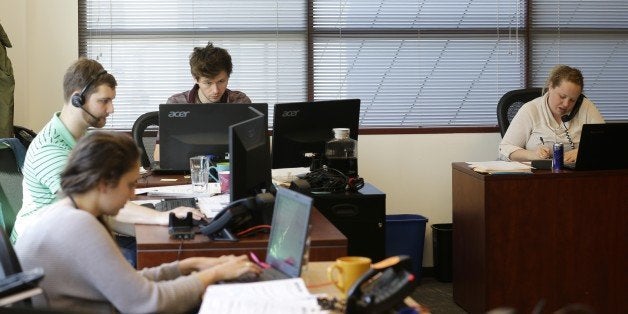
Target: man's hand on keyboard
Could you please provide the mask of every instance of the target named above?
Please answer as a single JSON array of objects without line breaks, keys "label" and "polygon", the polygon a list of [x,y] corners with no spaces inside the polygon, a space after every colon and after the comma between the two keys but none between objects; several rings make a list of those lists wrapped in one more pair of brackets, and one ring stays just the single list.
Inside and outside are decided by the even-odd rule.
[{"label": "man's hand on keyboard", "polygon": [[[206,218],[204,214],[198,209],[190,207],[185,207],[181,206],[183,207],[178,207],[170,211],[163,212],[161,213],[167,217],[168,217],[170,212],[174,212],[177,217],[182,219],[185,218],[188,212],[192,212],[194,221],[195,220],[199,220],[204,219]],[[165,220],[168,221],[168,219]]]}]

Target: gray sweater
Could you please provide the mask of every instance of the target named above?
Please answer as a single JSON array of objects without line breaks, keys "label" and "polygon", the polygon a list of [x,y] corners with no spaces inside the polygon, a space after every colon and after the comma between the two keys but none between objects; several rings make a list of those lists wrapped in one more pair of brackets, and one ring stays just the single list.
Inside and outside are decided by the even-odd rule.
[{"label": "gray sweater", "polygon": [[[46,275],[40,285],[48,296],[48,306],[56,308],[94,313],[110,313],[116,310],[126,313],[184,312],[199,305],[204,288],[200,280],[195,276],[181,276],[176,262],[137,271],[125,260],[111,236],[94,216],[85,211],[76,209],[61,201],[46,207],[40,218],[30,226],[17,241],[15,249],[23,269],[31,269],[35,267],[43,267]],[[35,305],[41,305],[45,300],[35,300]]]}]

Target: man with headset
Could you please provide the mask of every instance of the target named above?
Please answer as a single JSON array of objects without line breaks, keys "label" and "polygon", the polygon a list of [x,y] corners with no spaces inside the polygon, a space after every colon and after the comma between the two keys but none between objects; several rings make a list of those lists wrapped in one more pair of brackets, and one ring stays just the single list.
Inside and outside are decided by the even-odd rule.
[{"label": "man with headset", "polygon": [[[40,215],[43,207],[56,201],[60,187],[60,175],[72,150],[78,139],[84,135],[89,127],[100,128],[104,127],[108,116],[114,112],[113,103],[116,93],[117,83],[113,75],[109,74],[97,61],[84,58],[80,58],[69,67],[64,76],[63,85],[65,102],[60,112],[54,113],[52,118],[37,135],[27,151],[23,170],[23,203],[17,217],[11,237],[13,243],[19,239],[19,235]],[[132,203],[128,203],[111,222],[114,230],[121,225],[116,222],[168,225],[168,212],[159,212]],[[118,241],[126,258],[133,264],[135,260],[135,239],[128,237],[118,237]],[[195,218],[199,219],[203,216],[197,209],[182,207],[172,210],[183,217],[189,210],[194,213]]]}]

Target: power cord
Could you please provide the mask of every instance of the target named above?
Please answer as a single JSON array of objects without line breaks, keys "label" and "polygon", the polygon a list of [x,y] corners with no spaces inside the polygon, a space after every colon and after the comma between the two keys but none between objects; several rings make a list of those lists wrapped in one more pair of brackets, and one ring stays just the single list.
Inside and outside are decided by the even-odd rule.
[{"label": "power cord", "polygon": [[266,224],[262,225],[257,225],[239,232],[239,233],[236,234],[237,237],[241,237],[255,234],[256,232],[261,231],[265,232],[271,229],[271,225],[267,225]]},{"label": "power cord", "polygon": [[302,179],[306,180],[309,184],[312,192],[330,192],[334,193],[348,191],[356,191],[360,189],[364,186],[364,180],[359,177],[349,177],[339,170],[323,165],[321,169],[314,170],[306,174]]}]

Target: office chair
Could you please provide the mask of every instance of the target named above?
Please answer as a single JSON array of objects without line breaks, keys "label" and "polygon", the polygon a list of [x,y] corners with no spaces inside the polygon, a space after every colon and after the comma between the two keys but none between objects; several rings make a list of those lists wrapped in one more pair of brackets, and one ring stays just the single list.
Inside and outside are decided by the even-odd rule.
[{"label": "office chair", "polygon": [[[42,289],[37,286],[43,275],[43,268],[38,268],[20,275],[23,281],[19,286],[14,286],[9,290],[3,290],[0,299],[0,306],[4,307],[9,306],[13,309],[26,308],[32,308],[32,302],[31,298],[39,294],[44,293]],[[0,281],[4,284],[3,280],[10,275],[23,273],[23,271],[16,253],[7,235],[4,230],[0,230]],[[13,282],[11,279],[9,282]]]},{"label": "office chair", "polygon": [[18,157],[14,153],[14,149],[6,142],[10,142],[13,147],[21,144],[17,139],[2,139],[0,142],[0,224],[6,233],[10,234],[13,228],[16,216],[22,205],[22,180],[23,178],[17,158],[22,158],[24,156]]},{"label": "office chair", "polygon": [[[141,164],[144,169],[149,169],[154,158],[154,150],[156,142],[157,128],[153,128],[155,129],[154,133],[145,131],[151,126],[159,127],[159,122],[158,111],[154,111],[152,112],[148,112],[143,114],[137,118],[132,127],[132,134],[133,138],[141,150]],[[154,136],[147,136],[152,135]]]},{"label": "office chair", "polygon": [[16,254],[11,243],[7,234],[4,230],[0,230],[0,271],[1,279],[9,275],[18,273],[22,272],[22,269]]},{"label": "office chair", "polygon": [[32,141],[37,134],[37,133],[30,129],[21,126],[15,125],[14,125],[13,129],[14,133],[14,137],[18,139],[27,150],[29,146]]},{"label": "office chair", "polygon": [[515,115],[522,105],[542,95],[542,88],[529,88],[525,89],[512,90],[503,95],[498,102],[497,109],[497,117],[498,123],[502,137],[503,137],[510,124]]}]

